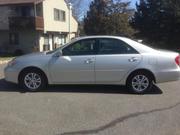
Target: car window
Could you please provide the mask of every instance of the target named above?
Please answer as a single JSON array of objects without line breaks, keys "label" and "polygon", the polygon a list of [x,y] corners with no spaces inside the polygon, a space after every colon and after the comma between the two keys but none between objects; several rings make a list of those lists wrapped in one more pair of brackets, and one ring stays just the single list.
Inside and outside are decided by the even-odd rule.
[{"label": "car window", "polygon": [[99,50],[98,54],[137,54],[138,52],[130,46],[122,41],[121,40],[113,39],[100,39],[99,42]]},{"label": "car window", "polygon": [[83,55],[91,55],[95,54],[95,45],[96,41],[93,39],[87,39],[89,40],[84,40],[78,41],[71,45],[70,45],[63,49],[63,56],[68,56]]}]

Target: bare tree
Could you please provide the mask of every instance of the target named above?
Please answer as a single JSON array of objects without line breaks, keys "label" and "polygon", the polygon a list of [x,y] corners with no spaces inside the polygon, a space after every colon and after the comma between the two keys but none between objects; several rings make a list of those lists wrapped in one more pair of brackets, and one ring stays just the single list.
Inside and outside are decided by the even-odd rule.
[{"label": "bare tree", "polygon": [[77,20],[81,20],[83,18],[86,11],[86,6],[85,6],[87,3],[86,4],[87,0],[67,0],[68,3],[72,3],[73,7],[73,14],[76,18]]}]

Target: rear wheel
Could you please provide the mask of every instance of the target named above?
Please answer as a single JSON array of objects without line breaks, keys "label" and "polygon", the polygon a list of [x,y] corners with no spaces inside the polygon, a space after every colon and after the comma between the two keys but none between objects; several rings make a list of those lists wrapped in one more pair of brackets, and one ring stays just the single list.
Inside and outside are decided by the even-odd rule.
[{"label": "rear wheel", "polygon": [[150,90],[152,88],[153,84],[153,80],[151,75],[147,73],[140,72],[136,72],[138,73],[135,73],[129,76],[131,77],[128,78],[127,85],[127,86],[132,93],[139,94],[143,94]]},{"label": "rear wheel", "polygon": [[45,88],[45,87],[47,84],[47,82],[45,78],[45,75],[41,72],[37,70],[26,70],[28,71],[24,71],[20,76],[20,78],[19,82],[21,87],[27,90],[32,91],[34,92],[39,90]]}]

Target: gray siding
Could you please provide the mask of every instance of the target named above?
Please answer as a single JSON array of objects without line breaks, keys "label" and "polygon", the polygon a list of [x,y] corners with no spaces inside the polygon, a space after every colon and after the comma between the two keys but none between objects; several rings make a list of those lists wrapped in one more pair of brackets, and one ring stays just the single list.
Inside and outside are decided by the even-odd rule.
[{"label": "gray siding", "polygon": [[7,6],[0,6],[0,30],[8,30],[9,28],[9,23],[8,19],[12,13],[9,7]]}]

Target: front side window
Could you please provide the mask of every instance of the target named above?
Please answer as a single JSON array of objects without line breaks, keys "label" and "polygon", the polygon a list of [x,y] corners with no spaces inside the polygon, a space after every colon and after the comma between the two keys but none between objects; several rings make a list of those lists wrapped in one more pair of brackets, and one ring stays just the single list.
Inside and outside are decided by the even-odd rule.
[{"label": "front side window", "polygon": [[99,50],[98,54],[134,54],[138,53],[137,51],[127,44],[120,40],[116,39],[100,39],[99,42]]},{"label": "front side window", "polygon": [[94,40],[81,40],[83,41],[78,41],[75,43],[63,49],[63,55],[66,56],[73,56],[78,55],[76,56],[83,55],[91,55],[95,54],[95,45],[96,41]]}]

